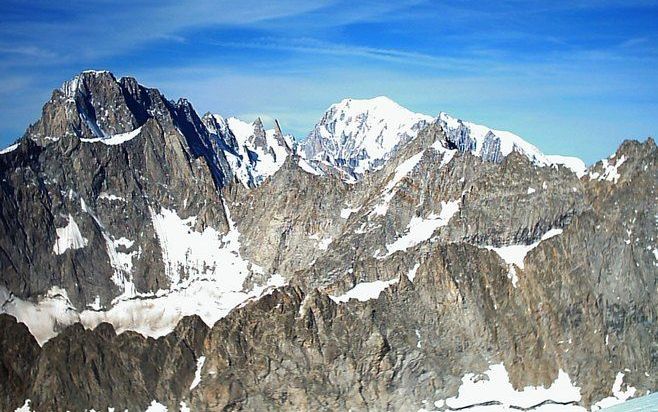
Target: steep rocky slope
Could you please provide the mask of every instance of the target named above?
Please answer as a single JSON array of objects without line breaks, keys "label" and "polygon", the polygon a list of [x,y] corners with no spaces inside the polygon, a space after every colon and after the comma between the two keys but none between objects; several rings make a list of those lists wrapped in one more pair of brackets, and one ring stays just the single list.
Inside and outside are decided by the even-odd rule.
[{"label": "steep rocky slope", "polygon": [[[33,410],[142,410],[160,404],[174,410],[468,410],[476,407],[577,410],[615,402],[656,389],[658,328],[656,324],[658,265],[658,150],[653,140],[625,142],[615,154],[582,172],[573,161],[546,156],[518,137],[447,117],[386,122],[386,116],[332,115],[322,120],[315,155],[291,141],[278,126],[267,132],[259,120],[251,124],[211,114],[200,119],[187,101],[173,102],[127,78],[117,80],[108,72],[85,72],[53,93],[42,117],[13,148],[0,155],[0,277],[1,329],[0,410],[14,410],[30,399]],[[381,154],[363,157],[363,143],[380,142]],[[347,140],[326,133],[333,130],[354,131]],[[352,130],[355,118],[368,127]],[[333,107],[354,106],[354,100]]]},{"label": "steep rocky slope", "polygon": [[232,172],[241,183],[247,187],[255,187],[277,171],[291,154],[296,146],[293,137],[289,135],[284,135],[276,120],[274,129],[265,130],[260,118],[256,119],[252,125],[235,118],[224,119],[221,115],[208,113],[201,118],[210,134],[214,137],[213,142],[217,142],[213,149],[224,153],[230,165]]},{"label": "steep rocky slope", "polygon": [[[17,147],[0,158],[1,222],[3,229],[0,244],[3,283],[0,287],[4,310],[20,317],[39,319],[31,330],[41,342],[50,338],[64,325],[79,320],[91,327],[105,320],[112,321],[119,330],[134,329],[160,334],[168,332],[183,314],[200,314],[211,323],[256,290],[244,290],[242,283],[256,268],[240,257],[238,237],[218,189],[238,181],[236,172],[227,158],[234,155],[222,150],[226,136],[209,132],[187,101],[169,102],[157,90],[144,88],[129,78],[117,80],[109,72],[84,72],[53,93],[53,98],[45,105],[43,117],[29,129]],[[91,116],[93,104],[102,107],[118,107],[124,119],[133,119],[124,125],[97,115]],[[34,315],[40,310],[33,300],[53,308],[42,316]],[[79,120],[84,118],[97,126],[78,128]],[[163,315],[158,307],[151,309],[156,301],[170,309]],[[197,299],[200,310],[188,299]],[[107,130],[123,133],[109,136]]]}]

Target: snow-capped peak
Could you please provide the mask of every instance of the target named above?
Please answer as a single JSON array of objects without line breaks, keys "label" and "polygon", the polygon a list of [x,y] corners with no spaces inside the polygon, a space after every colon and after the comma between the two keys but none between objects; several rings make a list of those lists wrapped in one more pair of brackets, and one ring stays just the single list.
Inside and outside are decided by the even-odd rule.
[{"label": "snow-capped peak", "polygon": [[418,132],[433,119],[429,116],[412,112],[384,96],[367,99],[345,99],[338,103],[331,105],[309,135],[303,147],[304,156],[308,159],[323,162],[329,162],[340,169],[359,175],[368,170],[377,170],[397,147],[415,138]]},{"label": "snow-capped peak", "polygon": [[261,126],[262,124],[259,119],[252,123],[246,122],[242,120],[235,117],[230,117],[225,120],[228,126],[235,136],[240,146],[251,143],[255,140],[256,134],[260,133],[257,126],[260,122]]},{"label": "snow-capped peak", "polygon": [[536,147],[517,135],[508,131],[501,131],[452,117],[442,111],[437,118],[437,122],[442,128],[448,141],[454,145],[462,152],[468,151],[486,161],[499,162],[514,150],[524,155],[537,166],[555,166],[559,165],[569,168],[580,178],[584,173],[585,165],[581,158],[556,155],[545,155]]},{"label": "snow-capped peak", "polygon": [[499,163],[513,151],[521,153],[537,166],[563,165],[582,176],[582,163],[579,159],[545,155],[536,147],[514,133],[494,129],[481,125],[459,119],[442,112],[435,118],[408,110],[385,96],[368,99],[345,99],[329,107],[300,148],[301,156],[316,170],[338,170],[345,180],[353,181],[366,172],[379,169],[402,146],[416,137],[419,131],[431,123],[436,123],[444,131],[447,143],[462,152],[469,152],[489,162]]},{"label": "snow-capped peak", "polygon": [[73,98],[77,92],[82,82],[84,77],[90,77],[105,76],[113,81],[116,81],[116,79],[112,73],[108,71],[102,70],[86,70],[76,75],[70,80],[64,82],[60,88],[60,91],[68,98]]},{"label": "snow-capped peak", "polygon": [[228,131],[228,125],[226,119],[222,116],[218,114],[206,113],[202,119],[208,130],[212,133],[217,133],[224,132]]},{"label": "snow-capped peak", "polygon": [[501,131],[452,117],[446,113],[440,112],[437,121],[442,128],[448,140],[455,145],[462,152],[468,151],[482,158],[487,161],[498,162],[515,150],[523,154],[536,164],[544,166],[552,164],[540,150],[517,135],[507,131]]},{"label": "snow-capped peak", "polygon": [[226,147],[226,158],[239,181],[248,187],[258,185],[266,178],[278,171],[292,151],[294,140],[291,135],[283,135],[277,123],[274,128],[265,130],[259,117],[252,123],[246,122],[235,117],[224,118],[217,114],[208,113],[202,119],[209,132],[221,139]]}]

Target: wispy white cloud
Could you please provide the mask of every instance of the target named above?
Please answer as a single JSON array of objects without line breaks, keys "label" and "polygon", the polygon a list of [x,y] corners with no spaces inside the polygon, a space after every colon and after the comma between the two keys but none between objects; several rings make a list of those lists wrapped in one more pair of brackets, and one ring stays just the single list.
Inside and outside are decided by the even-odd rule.
[{"label": "wispy white cloud", "polygon": [[4,54],[24,56],[30,58],[52,58],[57,55],[53,52],[35,46],[23,45],[16,46],[5,45],[0,44],[0,54]]},{"label": "wispy white cloud", "polygon": [[264,38],[247,42],[214,42],[214,46],[242,49],[253,49],[286,51],[312,54],[360,57],[368,59],[412,65],[419,65],[431,67],[436,69],[467,70],[472,68],[472,59],[462,57],[456,58],[445,56],[439,56],[404,50],[388,48],[381,48],[329,42],[311,38]]},{"label": "wispy white cloud", "polygon": [[60,16],[57,21],[43,20],[37,11],[33,19],[29,14],[20,13],[20,18],[14,18],[10,15],[3,18],[0,27],[0,37],[13,40],[19,48],[27,44],[42,44],[62,61],[78,60],[91,57],[114,55],[143,46],[158,39],[173,39],[180,42],[185,38],[180,33],[186,29],[219,26],[250,26],[306,13],[327,6],[333,0],[320,0],[311,2],[300,0],[285,0],[274,2],[264,2],[256,0],[226,1],[199,0],[191,2],[172,1],[166,0],[155,2],[144,0],[121,4],[110,1],[93,2],[76,0],[61,3],[40,1],[32,2],[28,5],[21,1],[7,0],[2,7],[9,15],[12,10],[24,10],[30,7]]}]

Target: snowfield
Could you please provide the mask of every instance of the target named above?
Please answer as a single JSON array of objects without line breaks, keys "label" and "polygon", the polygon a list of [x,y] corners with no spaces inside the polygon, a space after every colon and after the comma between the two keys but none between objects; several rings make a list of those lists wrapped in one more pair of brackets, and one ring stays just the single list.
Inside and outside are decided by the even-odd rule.
[{"label": "snowfield", "polygon": [[[0,306],[3,312],[13,315],[21,322],[25,323],[40,345],[56,335],[66,326],[79,322],[88,329],[92,329],[102,322],[112,323],[118,333],[128,330],[136,331],[145,336],[158,337],[170,333],[183,316],[198,314],[209,327],[228,314],[231,310],[252,299],[256,299],[287,283],[279,274],[272,274],[266,283],[245,291],[242,284],[251,272],[262,273],[262,269],[242,258],[240,254],[239,232],[230,218],[230,212],[225,208],[231,229],[223,236],[211,227],[206,227],[201,233],[194,230],[195,217],[181,219],[175,211],[164,209],[157,213],[152,211],[153,224],[163,252],[163,258],[171,286],[152,293],[136,293],[131,276],[133,253],[116,253],[116,245],[130,246],[132,241],[124,238],[115,239],[106,234],[111,263],[117,269],[114,280],[125,287],[124,293],[113,301],[111,307],[102,309],[98,301],[86,309],[75,308],[64,289],[54,286],[35,302],[19,299],[0,285]],[[59,238],[53,250],[63,253],[68,248],[83,247],[86,243],[73,219],[69,215],[69,223],[65,228],[57,229]],[[96,218],[83,201],[82,209]],[[182,270],[189,276],[183,280],[179,277]]]}]

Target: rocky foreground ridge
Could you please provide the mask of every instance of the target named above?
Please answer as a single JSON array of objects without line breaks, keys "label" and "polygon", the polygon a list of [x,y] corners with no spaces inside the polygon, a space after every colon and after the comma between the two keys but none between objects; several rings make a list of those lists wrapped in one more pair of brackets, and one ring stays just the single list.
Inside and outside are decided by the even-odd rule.
[{"label": "rocky foreground ridge", "polygon": [[516,409],[588,411],[657,389],[658,327],[656,322],[658,266],[658,150],[653,140],[624,142],[614,154],[586,169],[577,160],[547,156],[519,137],[440,114],[437,118],[415,114],[382,97],[363,102],[349,99],[332,106],[304,142],[298,143],[280,129],[209,114],[199,117],[188,100],[174,102],[128,78],[116,79],[110,72],[84,72],[54,91],[40,118],[15,145],[0,152],[0,312],[0,410],[157,410],[433,410]]}]

